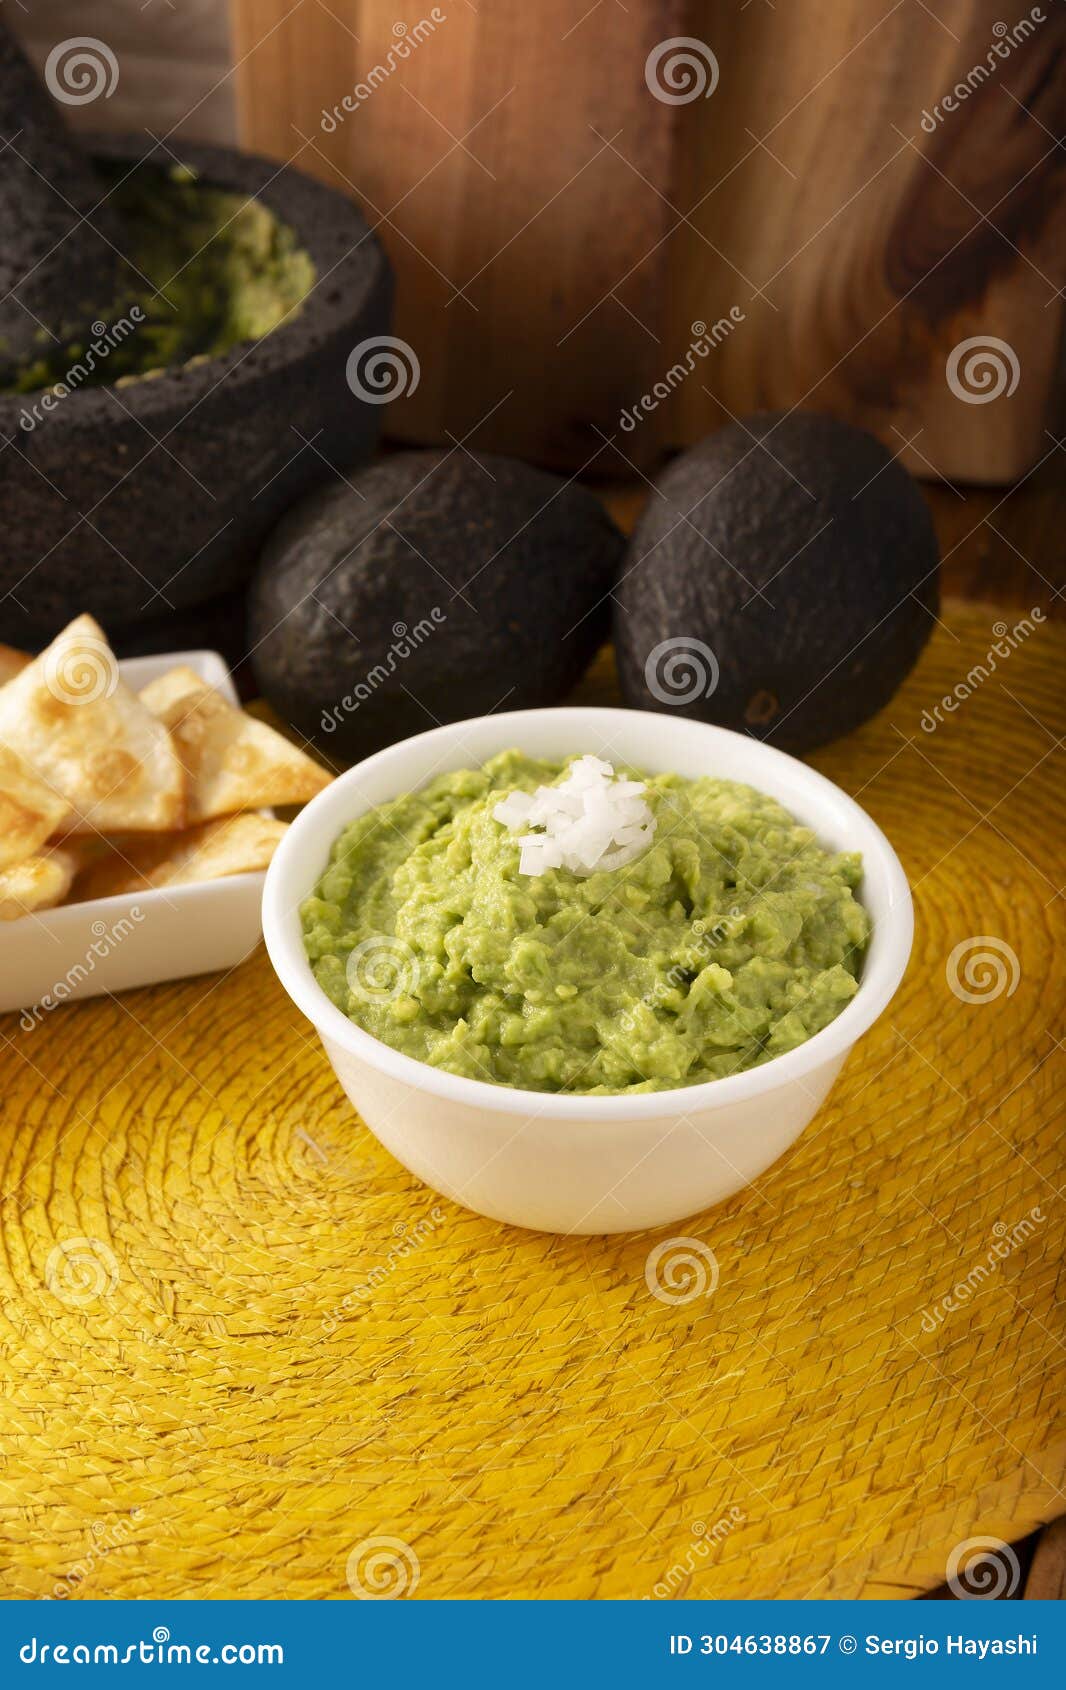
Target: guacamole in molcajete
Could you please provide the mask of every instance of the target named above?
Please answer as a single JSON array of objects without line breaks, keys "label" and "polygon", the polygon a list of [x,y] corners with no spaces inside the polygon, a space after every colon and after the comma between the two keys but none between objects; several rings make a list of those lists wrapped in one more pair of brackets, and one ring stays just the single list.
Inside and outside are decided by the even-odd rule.
[{"label": "guacamole in molcajete", "polygon": [[357,818],[335,840],[327,869],[300,911],[306,948],[316,979],[331,1001],[361,1027],[400,1052],[456,1074],[525,1089],[590,1094],[654,1091],[709,1081],[762,1063],[803,1043],[835,1018],[855,993],[871,923],[853,892],[862,875],[859,855],[830,853],[776,801],[749,787],[711,778],[647,777],[641,795],[653,818],[650,841],[622,866],[580,874],[561,866],[522,874],[523,845],[493,813],[509,795],[562,784],[572,765],[542,762],[509,750],[476,769],[440,775],[422,790]]},{"label": "guacamole in molcajete", "polygon": [[134,169],[112,166],[110,202],[122,217],[128,237],[128,284],[119,300],[88,300],[82,312],[86,325],[83,339],[63,346],[49,346],[43,332],[41,356],[19,372],[11,391],[25,394],[60,383],[67,387],[92,386],[159,371],[199,357],[220,356],[238,344],[270,334],[307,295],[315,281],[315,265],[294,234],[261,201],[202,182],[184,166],[166,172],[146,164]]}]

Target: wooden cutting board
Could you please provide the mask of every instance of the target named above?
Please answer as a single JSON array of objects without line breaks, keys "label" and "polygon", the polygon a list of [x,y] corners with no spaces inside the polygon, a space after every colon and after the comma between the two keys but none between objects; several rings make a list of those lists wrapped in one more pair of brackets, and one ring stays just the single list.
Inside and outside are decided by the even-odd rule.
[{"label": "wooden cutting board", "polygon": [[[950,1553],[982,1534],[1013,1540],[1062,1510],[1066,1476],[1062,1329],[1055,1293],[1062,1263],[1061,1140],[1053,1062],[1061,1036],[1060,853],[1066,798],[1057,760],[1066,629],[1048,624],[1029,637],[930,735],[921,716],[973,672],[1008,612],[951,604],[919,668],[882,716],[814,760],[867,807],[898,847],[916,895],[917,944],[900,996],[850,1059],[829,1103],[789,1155],[743,1195],[679,1228],[716,1254],[718,1289],[671,1306],[650,1295],[643,1268],[663,1233],[598,1239],[544,1237],[495,1225],[439,1199],[396,1165],[349,1111],[316,1040],[277,985],[261,948],[233,973],[57,1010],[30,1033],[11,1016],[0,1023],[0,1591],[14,1597],[349,1597],[349,1555],[367,1539],[392,1539],[394,1564],[417,1596],[898,1596],[942,1583]],[[606,656],[582,691],[589,700],[617,698]]]}]

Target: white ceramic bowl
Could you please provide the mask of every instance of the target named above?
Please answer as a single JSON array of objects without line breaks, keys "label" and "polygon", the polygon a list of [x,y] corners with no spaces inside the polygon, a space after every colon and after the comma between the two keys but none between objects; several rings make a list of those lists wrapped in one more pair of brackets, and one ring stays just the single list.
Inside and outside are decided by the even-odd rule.
[{"label": "white ceramic bowl", "polygon": [[[342,1086],[367,1125],[398,1160],[437,1191],[491,1218],[545,1231],[591,1234],[657,1227],[693,1214],[735,1193],[765,1170],[796,1138],[818,1110],[853,1045],[884,1010],[901,981],[911,949],[913,921],[911,897],[900,863],[886,838],[860,807],[836,786],[798,761],[744,735],[664,714],[612,709],[562,708],[495,715],[442,727],[387,748],[343,774],[301,811],[281,843],[267,872],[262,923],[269,954],[284,988],[317,1030]],[[834,1022],[800,1047],[748,1072],[691,1087],[631,1096],[586,1097],[523,1091],[458,1077],[402,1055],[354,1025],[319,990],[303,950],[298,910],[326,865],[331,844],[345,825],[369,808],[419,788],[438,773],[480,765],[494,753],[511,747],[549,759],[590,752],[646,770],[741,780],[777,798],[831,848],[861,851],[865,870],[860,895],[873,920],[873,933],[858,992]]]}]

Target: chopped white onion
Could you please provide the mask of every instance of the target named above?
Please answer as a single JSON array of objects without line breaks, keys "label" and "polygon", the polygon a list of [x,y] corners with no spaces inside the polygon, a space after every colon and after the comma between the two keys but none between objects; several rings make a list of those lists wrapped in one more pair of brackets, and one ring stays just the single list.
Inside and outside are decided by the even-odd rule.
[{"label": "chopped white onion", "polygon": [[584,878],[600,870],[615,870],[634,860],[654,838],[655,820],[644,797],[645,783],[616,777],[610,763],[588,754],[575,760],[560,785],[539,787],[533,795],[515,790],[494,806],[493,816],[513,833],[530,827],[541,832],[521,832],[519,870],[523,875],[534,876],[562,867]]},{"label": "chopped white onion", "polygon": [[516,826],[524,824],[528,819],[533,800],[530,794],[519,791],[515,791],[497,805],[494,812],[495,817],[513,830]]}]

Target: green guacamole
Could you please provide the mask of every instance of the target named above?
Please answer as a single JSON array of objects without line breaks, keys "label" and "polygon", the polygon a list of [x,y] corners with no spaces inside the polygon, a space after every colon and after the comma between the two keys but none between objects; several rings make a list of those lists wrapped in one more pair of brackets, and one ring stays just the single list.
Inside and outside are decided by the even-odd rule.
[{"label": "green guacamole", "polygon": [[87,327],[75,342],[56,347],[43,333],[41,356],[21,369],[10,391],[25,394],[60,383],[67,387],[93,386],[151,373],[201,357],[214,357],[271,332],[307,295],[316,279],[314,263],[293,234],[262,202],[202,183],[182,166],[167,172],[143,165],[132,172],[125,166],[112,170],[113,187],[109,201],[124,222],[127,235],[128,281],[119,300],[88,300],[82,313]]},{"label": "green guacamole", "polygon": [[327,869],[301,911],[305,945],[316,979],[329,998],[358,1025],[400,1052],[456,1074],[525,1089],[586,1094],[654,1091],[706,1081],[753,1067],[801,1044],[833,1020],[854,994],[871,923],[853,893],[862,875],[859,854],[831,854],[776,801],[746,786],[709,778],[648,777],[644,795],[655,817],[655,837],[633,863],[582,878],[562,868],[523,877],[517,839],[491,813],[505,794],[559,782],[568,768],[508,751],[478,769],[449,774],[354,821],[335,840]]}]

